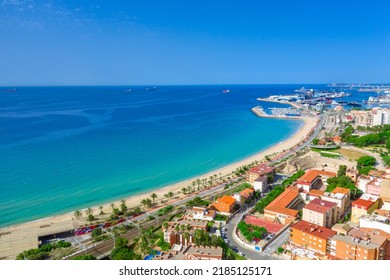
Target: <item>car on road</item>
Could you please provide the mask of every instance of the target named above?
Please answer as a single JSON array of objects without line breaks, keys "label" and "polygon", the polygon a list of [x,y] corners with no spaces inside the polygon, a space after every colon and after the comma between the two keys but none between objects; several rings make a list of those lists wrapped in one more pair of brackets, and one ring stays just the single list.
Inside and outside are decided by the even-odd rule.
[{"label": "car on road", "polygon": [[224,239],[225,244],[226,243],[229,243],[229,240],[228,239]]},{"label": "car on road", "polygon": [[222,232],[226,232],[227,230],[227,229],[223,227],[222,230]]},{"label": "car on road", "polygon": [[236,253],[241,256],[245,256],[245,254],[241,252]]}]

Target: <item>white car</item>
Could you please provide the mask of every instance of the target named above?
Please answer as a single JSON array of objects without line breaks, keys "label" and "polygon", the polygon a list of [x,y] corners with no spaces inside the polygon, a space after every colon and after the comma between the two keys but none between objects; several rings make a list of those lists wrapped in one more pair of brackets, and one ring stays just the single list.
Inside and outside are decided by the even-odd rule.
[{"label": "white car", "polygon": [[229,240],[228,239],[224,239],[225,244],[226,243],[229,243]]},{"label": "white car", "polygon": [[245,254],[241,252],[236,253],[241,256],[245,256]]}]

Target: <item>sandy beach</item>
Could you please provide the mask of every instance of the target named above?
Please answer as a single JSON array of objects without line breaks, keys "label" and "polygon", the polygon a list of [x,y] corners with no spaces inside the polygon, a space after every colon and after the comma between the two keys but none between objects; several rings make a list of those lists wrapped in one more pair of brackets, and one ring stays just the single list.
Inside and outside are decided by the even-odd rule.
[{"label": "sandy beach", "polygon": [[[67,213],[46,218],[39,220],[12,226],[6,228],[0,229],[0,259],[8,258],[12,258],[23,250],[37,246],[36,240],[36,236],[44,233],[48,234],[52,232],[71,229],[77,227],[86,223],[85,217],[79,220],[74,219],[74,212]],[[234,163],[219,169],[157,190],[149,191],[145,193],[129,197],[124,197],[128,208],[136,207],[140,206],[141,199],[150,198],[151,193],[157,194],[157,200],[164,198],[164,194],[172,192],[177,196],[182,196],[181,189],[190,185],[195,179],[207,178],[211,175],[222,173],[222,176],[229,174],[239,166],[251,163],[255,161],[263,161],[265,156],[275,154],[291,148],[300,143],[315,126],[318,120],[317,118],[307,118],[302,118],[304,123],[300,129],[291,137],[271,147],[245,159]],[[102,206],[105,213],[112,213],[110,202]],[[93,208],[95,216],[99,213],[98,205]],[[119,209],[120,201],[114,201],[114,203]],[[84,209],[78,209],[83,212],[83,216],[85,216]]]}]

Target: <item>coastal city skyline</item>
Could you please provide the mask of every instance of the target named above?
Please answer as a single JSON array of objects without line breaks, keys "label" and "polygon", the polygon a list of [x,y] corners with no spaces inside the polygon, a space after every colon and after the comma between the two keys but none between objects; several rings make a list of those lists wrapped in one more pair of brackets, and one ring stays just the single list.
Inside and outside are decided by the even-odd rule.
[{"label": "coastal city skyline", "polygon": [[251,1],[243,5],[230,1],[201,1],[181,3],[181,1],[115,1],[109,3],[105,1],[83,1],[1,0],[0,5],[0,31],[2,35],[0,68],[1,86],[68,85],[156,85],[193,84],[284,84],[341,82],[382,83],[389,82],[389,54],[387,50],[390,40],[389,29],[386,19],[389,2],[377,1],[369,5],[364,1],[326,1],[314,3],[310,1]]}]

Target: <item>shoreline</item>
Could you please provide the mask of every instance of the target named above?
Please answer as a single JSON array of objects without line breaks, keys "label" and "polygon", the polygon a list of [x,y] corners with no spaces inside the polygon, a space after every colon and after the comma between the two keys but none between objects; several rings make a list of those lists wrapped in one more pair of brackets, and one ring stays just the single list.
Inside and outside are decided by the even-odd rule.
[{"label": "shoreline", "polygon": [[[275,154],[291,148],[295,146],[303,140],[317,124],[319,118],[313,117],[303,117],[298,120],[304,121],[299,129],[290,137],[268,148],[246,158],[204,174],[154,190],[149,190],[142,193],[122,198],[126,200],[126,206],[129,208],[139,207],[142,199],[149,198],[152,193],[157,194],[157,202],[164,198],[164,193],[173,192],[177,198],[175,201],[180,199],[185,195],[177,193],[184,187],[190,186],[195,179],[207,178],[212,175],[221,173],[221,176],[226,176],[240,166],[254,162],[255,160],[259,161],[264,160],[265,156]],[[74,228],[88,223],[85,218],[85,209],[76,209],[71,212],[56,215],[18,224],[8,226],[0,229],[0,253],[2,244],[1,239],[2,235],[7,235],[29,233],[38,236],[43,229],[49,230]],[[120,201],[118,198],[117,200],[102,204],[104,213],[112,213],[110,204],[114,203],[116,207],[119,207]],[[83,217],[79,220],[74,220],[74,211],[79,210],[83,212]],[[98,205],[92,207],[96,216],[100,210]],[[3,256],[0,254],[0,258]]]}]

